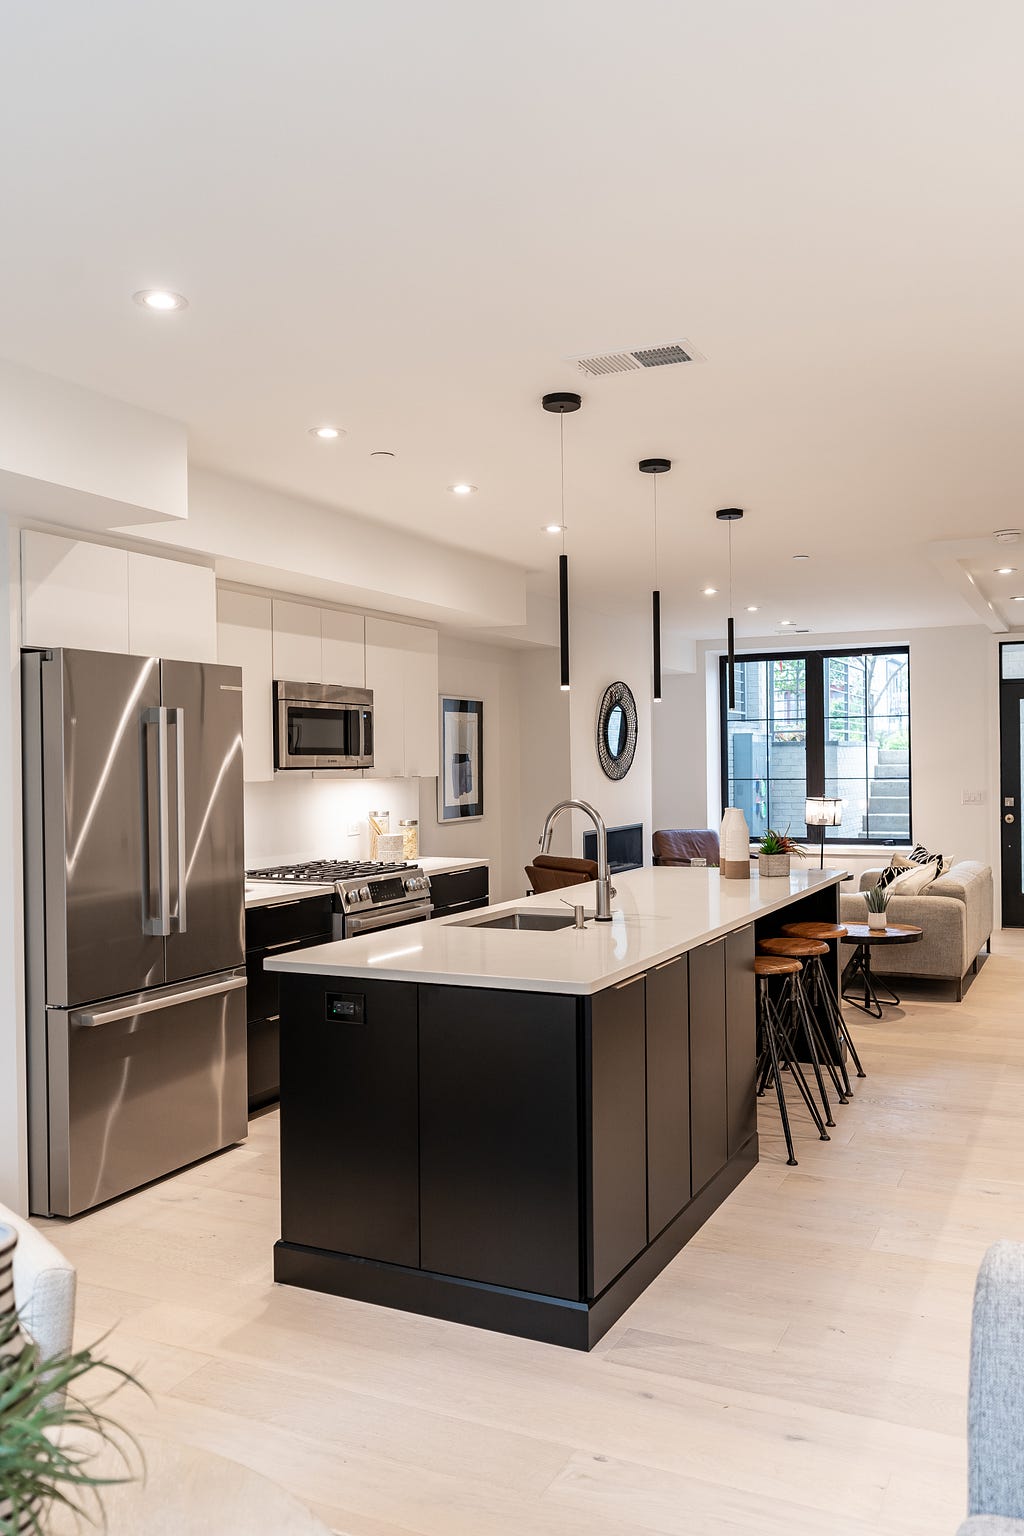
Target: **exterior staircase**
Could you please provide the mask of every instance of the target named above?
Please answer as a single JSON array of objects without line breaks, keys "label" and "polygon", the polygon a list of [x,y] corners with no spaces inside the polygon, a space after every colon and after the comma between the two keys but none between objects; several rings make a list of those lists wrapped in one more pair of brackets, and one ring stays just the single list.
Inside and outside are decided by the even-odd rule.
[{"label": "exterior staircase", "polygon": [[909,748],[880,750],[873,774],[869,794],[868,812],[864,831],[874,839],[906,839],[909,823]]}]

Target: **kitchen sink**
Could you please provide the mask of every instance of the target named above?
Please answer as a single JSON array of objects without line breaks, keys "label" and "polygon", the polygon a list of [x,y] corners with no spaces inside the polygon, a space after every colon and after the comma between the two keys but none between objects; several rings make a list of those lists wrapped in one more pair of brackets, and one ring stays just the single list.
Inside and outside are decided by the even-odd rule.
[{"label": "kitchen sink", "polygon": [[553,931],[573,926],[575,921],[574,915],[568,911],[564,913],[545,911],[515,911],[493,916],[482,916],[464,920],[449,926],[470,926],[488,929],[499,929],[513,931]]}]

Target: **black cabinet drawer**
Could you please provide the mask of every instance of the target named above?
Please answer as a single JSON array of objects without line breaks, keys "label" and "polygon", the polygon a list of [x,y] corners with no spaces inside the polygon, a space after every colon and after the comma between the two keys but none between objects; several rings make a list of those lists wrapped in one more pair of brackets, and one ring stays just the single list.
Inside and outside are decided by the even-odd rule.
[{"label": "black cabinet drawer", "polygon": [[586,1052],[591,1111],[589,1146],[588,1189],[591,1246],[588,1257],[587,1296],[593,1299],[637,1256],[647,1243],[645,976],[641,974],[597,994],[588,1000],[589,1027]]},{"label": "black cabinet drawer", "polygon": [[263,948],[292,939],[296,940],[321,935],[330,938],[332,928],[332,897],[327,895],[314,897],[292,898],[282,895],[282,899],[270,905],[247,908],[245,916],[246,950]]},{"label": "black cabinet drawer", "polygon": [[457,910],[471,910],[475,907],[487,904],[489,891],[489,866],[483,865],[459,871],[437,874],[430,877],[431,887],[431,901],[434,909],[433,916],[444,916]]},{"label": "black cabinet drawer", "polygon": [[300,939],[289,939],[280,941],[276,944],[255,948],[247,948],[246,955],[247,988],[246,999],[247,1019],[252,1020],[269,1018],[278,1014],[279,973],[264,970],[264,960],[331,941],[332,935],[329,929],[325,932]]},{"label": "black cabinet drawer", "polygon": [[646,974],[647,1054],[648,1237],[651,1241],[689,1202],[691,1195],[688,978],[688,956],[683,955],[658,965]]},{"label": "black cabinet drawer", "polygon": [[[282,976],[280,1045],[282,1238],[286,1241],[411,1267],[419,1266],[419,1187],[417,1045],[417,987],[413,984],[293,975]],[[348,1004],[355,1010],[350,1018],[340,1011]]]}]

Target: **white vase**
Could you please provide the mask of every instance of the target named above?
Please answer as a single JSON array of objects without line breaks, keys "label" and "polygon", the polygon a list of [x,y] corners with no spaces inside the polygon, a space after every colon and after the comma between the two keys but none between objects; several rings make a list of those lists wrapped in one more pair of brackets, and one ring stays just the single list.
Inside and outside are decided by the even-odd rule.
[{"label": "white vase", "polygon": [[885,911],[879,912],[869,911],[867,915],[867,924],[870,929],[878,931],[884,931],[887,926],[887,915]]},{"label": "white vase", "polygon": [[735,807],[726,807],[720,829],[720,873],[723,878],[750,879],[749,829],[743,811]]}]

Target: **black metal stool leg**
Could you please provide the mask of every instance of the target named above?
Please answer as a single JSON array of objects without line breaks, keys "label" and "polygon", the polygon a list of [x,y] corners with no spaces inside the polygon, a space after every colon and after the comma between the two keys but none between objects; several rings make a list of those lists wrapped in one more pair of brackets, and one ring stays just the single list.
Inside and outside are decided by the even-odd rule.
[{"label": "black metal stool leg", "polygon": [[[858,944],[854,955],[844,971],[843,980],[843,996],[844,1000],[879,1020],[883,1017],[881,1004],[876,993],[871,972],[869,947],[864,944]],[[848,995],[847,987],[852,985],[859,977],[863,990],[864,996],[862,1001]]]},{"label": "black metal stool leg", "polygon": [[768,994],[768,977],[759,977],[761,1004],[762,1025],[766,1039],[768,1053],[775,1083],[788,1154],[787,1166],[798,1166],[792,1136],[778,1059],[774,1020],[771,1016],[771,1006]]},{"label": "black metal stool leg", "polygon": [[[841,1006],[828,975],[824,972],[823,976],[828,1008],[832,1015],[834,1028],[838,1031],[840,1037],[847,1047],[855,1066],[857,1076],[863,1079],[867,1075],[863,1068],[848,1025],[843,1015]],[[849,1086],[849,1080],[844,1063],[843,1070],[845,1080]]]},{"label": "black metal stool leg", "polygon": [[833,1128],[835,1124],[832,1114],[819,1059],[819,1035],[816,1023],[810,1011],[802,983],[802,975],[797,975],[790,978],[797,1016],[803,1025],[811,1060],[811,1064],[824,1112],[825,1125]]},{"label": "black metal stool leg", "polygon": [[819,1110],[815,1102],[792,1041],[790,1041],[782,1015],[777,1011],[769,998],[768,1007],[774,1011],[779,1033],[778,1038],[784,1046],[783,1054],[787,1057],[789,1066],[799,1090],[819,1132],[819,1140],[830,1140]]},{"label": "black metal stool leg", "polygon": [[851,1089],[843,1058],[842,1048],[832,1015],[831,998],[825,984],[827,980],[823,966],[822,957],[816,955],[809,958],[805,965],[805,999],[810,990],[809,1007],[817,1028],[822,1060],[828,1072],[840,1103],[846,1105]]}]

